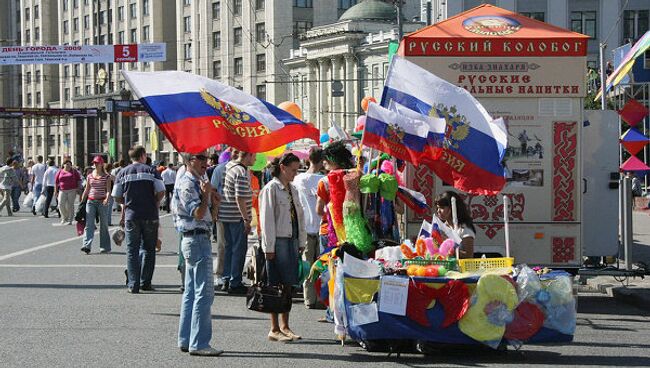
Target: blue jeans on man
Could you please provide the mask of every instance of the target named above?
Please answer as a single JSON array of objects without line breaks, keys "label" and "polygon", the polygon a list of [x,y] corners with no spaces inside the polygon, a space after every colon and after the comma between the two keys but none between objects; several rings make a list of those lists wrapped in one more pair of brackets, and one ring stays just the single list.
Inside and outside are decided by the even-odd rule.
[{"label": "blue jeans on man", "polygon": [[158,237],[159,220],[147,220],[135,219],[125,221],[125,237],[127,252],[127,266],[128,280],[127,287],[134,293],[139,292],[140,288],[150,289],[155,266],[155,247]]},{"label": "blue jeans on man", "polygon": [[228,284],[230,289],[242,287],[242,276],[248,244],[248,234],[245,233],[245,227],[242,219],[238,222],[223,222],[225,242],[224,267],[222,277],[223,282]]},{"label": "blue jeans on man", "polygon": [[43,187],[43,185],[41,184],[34,184],[33,189],[33,193],[34,197],[33,198],[33,202],[32,211],[35,216],[36,214],[36,204],[41,194]]},{"label": "blue jeans on man", "polygon": [[106,252],[111,251],[111,243],[108,228],[108,207],[102,204],[103,200],[88,200],[86,204],[86,222],[85,233],[83,241],[83,247],[90,250],[94,238],[94,234],[96,227],[95,219],[98,217],[100,230],[99,236],[100,240],[100,250]]},{"label": "blue jeans on man", "polygon": [[19,202],[22,191],[22,188],[19,186],[13,186],[11,190],[12,208],[13,212],[18,212],[20,209],[20,202]]},{"label": "blue jeans on man", "polygon": [[211,308],[214,298],[214,284],[212,251],[209,232],[204,234],[184,235],[181,241],[182,254],[185,260],[185,287],[182,299],[180,315],[178,338],[178,347],[187,348],[190,352],[209,348],[212,335],[212,327]]}]

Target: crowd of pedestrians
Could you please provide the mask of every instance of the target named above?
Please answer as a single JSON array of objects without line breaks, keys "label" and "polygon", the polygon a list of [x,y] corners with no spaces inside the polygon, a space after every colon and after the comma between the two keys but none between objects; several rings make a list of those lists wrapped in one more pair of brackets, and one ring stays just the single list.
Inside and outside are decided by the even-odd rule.
[{"label": "crowd of pedestrians", "polygon": [[[220,155],[203,152],[196,154],[181,154],[183,161],[179,168],[172,164],[153,166],[144,147],[136,146],[129,151],[130,165],[123,161],[107,164],[102,156],[92,158],[92,167],[76,168],[68,158],[64,159],[60,169],[51,158],[44,163],[42,155],[26,162],[14,157],[0,167],[0,215],[5,208],[8,215],[20,209],[20,197],[24,192],[32,214],[48,217],[56,212],[60,218],[60,226],[70,225],[77,219],[77,231],[82,234],[81,251],[87,255],[91,252],[96,230],[99,226],[99,253],[111,253],[110,219],[114,210],[120,213],[119,225],[126,243],[126,290],[132,294],[154,290],[153,280],[160,226],[159,213],[161,209],[172,214],[175,229],[178,234],[179,269],[182,279],[178,344],[180,350],[195,355],[217,356],[223,352],[210,346],[212,331],[211,308],[216,290],[233,295],[245,295],[249,287],[244,276],[250,241],[256,239],[255,249],[261,256],[262,277],[266,283],[288,289],[303,288],[305,308],[322,308],[311,281],[298,279],[299,260],[312,264],[327,246],[326,219],[323,215],[327,192],[325,169],[352,168],[352,155],[343,147],[325,154],[320,148],[313,148],[305,163],[291,152],[276,158],[261,171],[254,172],[250,169],[256,161],[256,154],[228,148]],[[288,312],[270,315],[269,340],[284,342],[302,338],[290,328]],[[75,212],[76,200],[80,202]]]}]

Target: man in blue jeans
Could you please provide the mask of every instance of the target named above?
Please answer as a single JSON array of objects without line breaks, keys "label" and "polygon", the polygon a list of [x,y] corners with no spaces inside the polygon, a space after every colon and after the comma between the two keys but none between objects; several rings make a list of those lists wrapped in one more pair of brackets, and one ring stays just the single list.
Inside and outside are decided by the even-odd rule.
[{"label": "man in blue jeans", "polygon": [[192,155],[183,154],[188,169],[180,178],[178,186],[174,190],[174,222],[178,231],[182,234],[181,249],[185,263],[185,286],[182,300],[179,323],[178,344],[181,351],[200,356],[219,356],[223,351],[212,348],[210,342],[212,335],[212,327],[211,308],[214,298],[214,279],[212,267],[212,256],[210,234],[219,198],[206,176],[207,160],[206,151],[198,154]]},{"label": "man in blue jeans", "polygon": [[144,146],[136,146],[128,151],[132,164],[121,170],[113,188],[112,195],[118,203],[123,204],[120,223],[125,229],[125,236],[127,252],[127,281],[128,292],[135,294],[141,290],[146,291],[153,291],[152,281],[155,265],[155,248],[158,237],[159,219],[159,204],[165,193],[165,188],[159,173],[152,167],[145,164],[147,156]]},{"label": "man in blue jeans", "polygon": [[238,158],[227,163],[225,169],[225,176],[222,201],[219,207],[219,221],[223,223],[225,243],[224,268],[222,276],[223,284],[222,290],[232,294],[242,295],[247,293],[247,289],[242,283],[242,276],[248,244],[247,239],[251,229],[251,213],[253,193],[251,187],[248,167],[255,163],[255,153],[251,153],[240,151]]}]

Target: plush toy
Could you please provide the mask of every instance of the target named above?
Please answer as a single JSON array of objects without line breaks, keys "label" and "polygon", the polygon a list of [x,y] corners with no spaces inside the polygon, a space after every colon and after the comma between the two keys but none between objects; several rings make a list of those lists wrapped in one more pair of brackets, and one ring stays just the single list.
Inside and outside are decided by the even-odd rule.
[{"label": "plush toy", "polygon": [[454,241],[450,239],[445,239],[440,246],[439,251],[438,253],[445,257],[452,255],[455,247],[455,245]]},{"label": "plush toy", "polygon": [[421,257],[425,257],[426,253],[425,237],[421,237],[417,239],[416,244],[416,252],[417,256]]},{"label": "plush toy", "polygon": [[418,255],[412,251],[411,247],[405,244],[401,244],[400,247],[402,253],[406,259],[412,259],[416,257]]},{"label": "plush toy", "polygon": [[434,257],[437,252],[438,254],[439,247],[438,249],[438,244],[436,244],[434,238],[428,237],[430,238],[424,238],[424,242],[427,251],[431,257]]}]

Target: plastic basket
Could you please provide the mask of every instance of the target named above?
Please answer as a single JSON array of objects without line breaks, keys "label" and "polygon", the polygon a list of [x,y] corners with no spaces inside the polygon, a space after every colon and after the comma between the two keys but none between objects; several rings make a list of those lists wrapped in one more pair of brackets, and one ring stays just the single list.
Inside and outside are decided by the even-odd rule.
[{"label": "plastic basket", "polygon": [[446,260],[422,259],[402,259],[402,263],[404,266],[415,265],[423,266],[432,265],[439,265],[444,266],[448,270],[457,270],[457,263],[456,259]]},{"label": "plastic basket", "polygon": [[514,263],[514,258],[510,257],[511,258],[502,257],[504,258],[481,258],[461,259],[457,262],[459,262],[459,268],[461,272],[470,272],[474,271],[492,269],[507,268],[511,267]]}]

